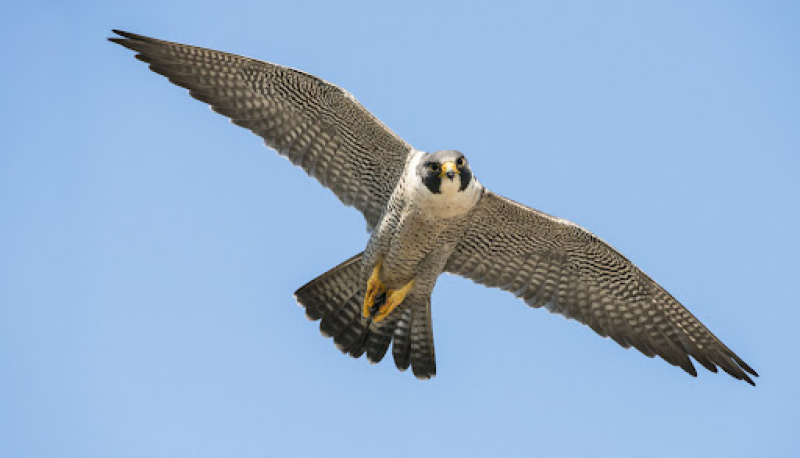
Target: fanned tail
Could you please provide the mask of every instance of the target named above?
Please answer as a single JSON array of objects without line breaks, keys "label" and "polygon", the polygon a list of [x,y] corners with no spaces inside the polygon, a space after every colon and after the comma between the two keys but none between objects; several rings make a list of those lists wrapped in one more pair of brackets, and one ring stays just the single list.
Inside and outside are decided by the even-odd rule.
[{"label": "fanned tail", "polygon": [[312,321],[321,320],[320,329],[323,336],[333,338],[336,346],[342,353],[358,358],[365,354],[371,363],[378,363],[384,358],[390,345],[394,341],[392,353],[397,367],[402,371],[411,366],[415,376],[420,379],[428,379],[434,376],[436,371],[430,311],[430,298],[407,300],[393,313],[378,324],[362,315],[364,292],[361,261],[363,253],[359,253],[308,283],[295,292],[296,301],[305,308],[307,317]]}]

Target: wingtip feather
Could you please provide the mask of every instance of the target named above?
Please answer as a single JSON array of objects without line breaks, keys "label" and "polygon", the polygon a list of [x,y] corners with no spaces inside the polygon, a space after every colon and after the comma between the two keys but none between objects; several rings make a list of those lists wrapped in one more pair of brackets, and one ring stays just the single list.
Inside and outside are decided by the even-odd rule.
[{"label": "wingtip feather", "polygon": [[152,41],[153,39],[149,37],[117,29],[112,29],[112,32],[120,36],[133,40],[148,41]]}]

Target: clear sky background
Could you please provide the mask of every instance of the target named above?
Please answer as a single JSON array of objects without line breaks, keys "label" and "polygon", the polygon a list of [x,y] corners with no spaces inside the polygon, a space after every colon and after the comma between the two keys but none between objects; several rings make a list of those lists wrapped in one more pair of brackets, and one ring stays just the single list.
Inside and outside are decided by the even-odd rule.
[{"label": "clear sky background", "polygon": [[[800,365],[797,358],[800,206],[800,7],[797,2],[419,2],[46,2],[2,2],[3,55],[0,92],[0,457],[162,457],[800,457]],[[259,141],[148,69],[127,50],[106,41],[112,28],[233,52],[303,69],[344,87],[401,136],[420,150],[461,149],[486,187],[521,202],[580,223],[619,249],[672,293],[761,374],[756,387],[700,369],[698,378],[595,335],[589,328],[456,277],[442,277],[432,297],[439,376],[425,383],[397,371],[390,359],[376,366],[341,355],[293,301],[295,289],[366,246],[363,218]]]}]

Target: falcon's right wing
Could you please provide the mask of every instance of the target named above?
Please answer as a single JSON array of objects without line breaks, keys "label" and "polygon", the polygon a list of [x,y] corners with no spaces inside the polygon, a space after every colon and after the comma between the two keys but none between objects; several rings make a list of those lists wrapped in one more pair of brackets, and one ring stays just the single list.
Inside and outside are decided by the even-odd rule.
[{"label": "falcon's right wing", "polygon": [[279,152],[331,190],[344,204],[354,206],[363,213],[370,229],[376,225],[396,183],[402,174],[411,147],[371,114],[349,93],[334,85],[306,73],[285,67],[232,54],[160,40],[120,31],[113,31],[124,38],[109,38],[114,42],[138,52],[137,58],[150,64],[151,70],[167,77],[175,84],[189,89],[192,96],[211,105],[213,110],[231,118],[232,122],[248,129],[265,139],[265,143]]},{"label": "falcon's right wing", "polygon": [[726,346],[671,295],[616,250],[586,230],[568,221],[550,216],[487,191],[477,205],[465,236],[448,261],[445,271],[463,276],[481,284],[511,292],[533,307],[546,307],[551,311],[582,322],[604,337],[610,337],[624,347],[634,346],[650,358],[656,355],[696,376],[690,356],[711,371],[716,372],[718,366],[734,377],[755,385],[747,373],[757,376],[756,372]]}]

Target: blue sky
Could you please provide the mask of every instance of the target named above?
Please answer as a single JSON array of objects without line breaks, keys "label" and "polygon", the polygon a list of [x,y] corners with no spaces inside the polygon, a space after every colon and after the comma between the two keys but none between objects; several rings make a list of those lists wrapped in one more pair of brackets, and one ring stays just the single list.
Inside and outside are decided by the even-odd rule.
[{"label": "blue sky", "polygon": [[[796,2],[440,2],[156,2],[5,2],[0,8],[5,63],[0,81],[0,345],[0,457],[436,457],[440,456],[579,457],[783,457],[800,455],[800,397],[796,334],[800,311],[795,293],[800,253],[800,9]],[[590,329],[457,277],[442,277],[432,297],[439,376],[428,383],[396,371],[390,360],[376,366],[342,356],[293,302],[293,290],[363,248],[368,238],[361,216],[250,135],[149,70],[128,51],[105,40],[112,28],[233,52],[302,69],[345,87],[403,138],[421,150],[458,149],[466,153],[478,178],[491,190],[585,226],[623,252],[671,292],[760,374],[757,387],[702,370],[697,380],[671,366],[597,337]]]}]

